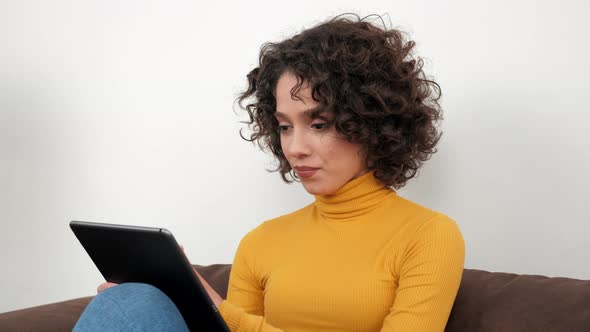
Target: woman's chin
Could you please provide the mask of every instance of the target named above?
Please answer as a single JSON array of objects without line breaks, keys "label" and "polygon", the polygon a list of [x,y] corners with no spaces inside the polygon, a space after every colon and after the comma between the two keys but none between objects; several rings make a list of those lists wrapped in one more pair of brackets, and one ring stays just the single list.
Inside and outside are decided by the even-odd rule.
[{"label": "woman's chin", "polygon": [[302,181],[304,188],[309,194],[314,195],[329,195],[330,193],[330,191],[325,189],[324,187],[312,184],[305,183],[305,181]]}]

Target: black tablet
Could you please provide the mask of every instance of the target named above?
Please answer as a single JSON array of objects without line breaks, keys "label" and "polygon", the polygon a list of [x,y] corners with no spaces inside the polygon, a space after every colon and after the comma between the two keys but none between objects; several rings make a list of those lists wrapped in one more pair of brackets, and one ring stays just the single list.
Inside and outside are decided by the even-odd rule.
[{"label": "black tablet", "polygon": [[184,254],[170,231],[162,228],[157,228],[78,221],[70,221],[70,227],[106,281],[116,283],[137,282],[150,284],[160,289],[175,303],[191,331],[230,331],[219,312],[195,273],[193,267]]}]

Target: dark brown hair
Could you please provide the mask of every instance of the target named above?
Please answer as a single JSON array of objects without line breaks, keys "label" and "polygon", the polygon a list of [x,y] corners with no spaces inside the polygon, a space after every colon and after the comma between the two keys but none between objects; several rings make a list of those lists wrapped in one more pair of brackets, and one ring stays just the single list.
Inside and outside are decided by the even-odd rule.
[{"label": "dark brown hair", "polygon": [[[364,18],[349,13],[340,15],[279,42],[266,42],[261,48],[258,66],[247,74],[248,88],[237,97],[238,105],[248,113],[250,121],[241,121],[253,129],[250,139],[240,136],[250,142],[257,141],[261,149],[269,148],[280,164],[277,169],[285,182],[292,183],[285,175],[290,174],[292,179],[298,180],[281,149],[278,122],[273,115],[276,110],[275,90],[278,79],[287,70],[297,77],[298,83],[290,93],[294,98],[304,82],[310,83],[313,99],[322,106],[314,113],[330,112],[335,115],[333,124],[338,133],[349,142],[361,145],[368,170],[375,169],[375,177],[389,187],[402,188],[410,178],[415,176],[419,167],[437,151],[435,147],[441,136],[434,124],[443,117],[439,102],[441,95],[440,85],[426,78],[422,70],[423,59],[413,59],[411,51],[416,42],[404,40],[404,32],[394,29],[381,28],[365,20],[371,16],[376,16],[383,20],[379,15],[370,15]],[[251,97],[255,99],[245,106],[243,102]],[[433,90],[439,93],[431,97]]]}]

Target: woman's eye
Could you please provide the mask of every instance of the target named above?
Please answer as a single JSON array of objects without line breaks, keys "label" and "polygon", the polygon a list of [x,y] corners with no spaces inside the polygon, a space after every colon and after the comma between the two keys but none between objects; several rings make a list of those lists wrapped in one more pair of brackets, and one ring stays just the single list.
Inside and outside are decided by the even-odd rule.
[{"label": "woman's eye", "polygon": [[[319,130],[323,130],[327,128],[328,127],[328,123],[318,123],[314,124],[311,124],[311,127],[313,127],[319,131]],[[288,130],[289,126],[287,125],[279,125],[278,128],[279,132],[284,132]]]},{"label": "woman's eye", "polygon": [[327,123],[315,123],[317,124],[312,124],[312,126],[320,126],[320,128],[316,128],[318,127],[315,128],[321,130],[326,128],[327,127]]}]

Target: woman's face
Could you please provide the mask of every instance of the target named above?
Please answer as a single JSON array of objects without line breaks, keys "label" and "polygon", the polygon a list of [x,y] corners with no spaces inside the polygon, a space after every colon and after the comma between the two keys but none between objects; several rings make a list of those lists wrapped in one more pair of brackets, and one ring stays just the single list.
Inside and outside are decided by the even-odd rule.
[{"label": "woman's face", "polygon": [[[279,131],[282,150],[290,165],[298,175],[306,191],[314,195],[329,195],[333,193],[349,181],[367,172],[360,145],[347,142],[336,130],[334,126],[327,127],[326,123],[332,120],[331,115],[322,113],[325,118],[312,119],[303,112],[319,105],[311,96],[311,89],[304,84],[297,94],[302,100],[292,99],[290,91],[297,83],[297,77],[286,70],[278,80],[275,93],[276,97],[276,111],[275,116],[279,123]],[[295,168],[303,166],[318,168],[313,174],[306,176]]]}]

